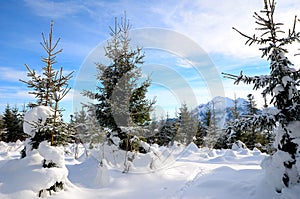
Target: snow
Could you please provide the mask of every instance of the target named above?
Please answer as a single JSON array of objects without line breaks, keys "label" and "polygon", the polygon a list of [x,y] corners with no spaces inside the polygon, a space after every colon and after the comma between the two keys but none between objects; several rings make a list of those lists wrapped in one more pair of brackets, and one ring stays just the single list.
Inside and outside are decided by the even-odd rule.
[{"label": "snow", "polygon": [[[39,148],[31,152],[27,157],[20,159],[19,152],[23,149],[24,143],[20,142],[14,143],[8,143],[0,142],[0,199],[15,199],[19,198],[28,199],[36,198],[39,190],[52,185],[56,181],[62,180],[66,182],[65,190],[53,193],[45,198],[62,199],[73,199],[86,198],[93,199],[104,198],[108,199],[123,198],[141,198],[145,199],[160,198],[184,198],[188,199],[201,198],[217,199],[222,198],[239,199],[274,198],[297,199],[300,193],[300,186],[295,186],[289,189],[284,188],[281,194],[277,193],[268,179],[282,167],[275,168],[268,173],[260,167],[266,167],[273,160],[267,155],[256,149],[251,150],[244,148],[240,142],[232,150],[224,149],[220,150],[205,148],[198,148],[193,142],[185,147],[176,143],[175,145],[169,148],[151,144],[149,154],[135,154],[128,173],[123,173],[126,152],[118,150],[115,146],[100,145],[89,153],[90,155],[86,158],[84,147],[80,145],[80,158],[76,161],[72,152],[73,145],[69,145],[64,149],[70,153],[63,155],[63,148],[52,147],[46,142],[42,142]],[[60,166],[55,168],[45,168],[41,167],[43,159],[56,161]],[[285,157],[279,154],[272,159]]]},{"label": "snow", "polygon": [[50,145],[47,141],[43,141],[45,142],[40,143],[38,150],[38,151],[42,157],[46,160],[46,164],[50,163],[48,162],[52,162],[54,163],[60,168],[64,167],[65,163],[64,158],[64,149],[61,147],[54,147],[50,146]]},{"label": "snow", "polygon": [[32,137],[34,137],[35,133],[35,123],[37,122],[41,124],[44,124],[47,118],[54,114],[54,110],[50,107],[46,106],[37,106],[25,113],[24,117],[24,121],[23,128],[24,132]]}]

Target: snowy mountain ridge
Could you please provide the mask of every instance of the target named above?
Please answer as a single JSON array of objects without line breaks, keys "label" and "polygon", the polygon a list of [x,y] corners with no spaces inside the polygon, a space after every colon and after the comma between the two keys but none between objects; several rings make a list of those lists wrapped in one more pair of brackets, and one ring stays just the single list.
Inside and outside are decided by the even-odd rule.
[{"label": "snowy mountain ridge", "polygon": [[[221,128],[225,127],[227,122],[233,119],[233,115],[231,111],[232,108],[234,108],[234,99],[229,99],[231,98],[218,96],[216,97],[215,97],[210,101],[205,104],[200,104],[200,105],[196,107],[195,112],[199,117],[199,121],[203,121],[205,117],[208,110],[210,110],[212,114],[214,109],[218,127]],[[247,114],[247,110],[246,105],[248,101],[245,99],[241,98],[237,98],[237,108],[240,114],[241,115],[245,115]]]}]

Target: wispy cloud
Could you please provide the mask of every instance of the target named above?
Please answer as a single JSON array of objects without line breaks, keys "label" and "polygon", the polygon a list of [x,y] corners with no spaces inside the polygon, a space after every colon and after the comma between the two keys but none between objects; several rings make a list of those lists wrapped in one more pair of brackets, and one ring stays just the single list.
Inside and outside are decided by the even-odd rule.
[{"label": "wispy cloud", "polygon": [[[210,1],[201,0],[197,1],[181,1],[171,5],[168,1],[157,6],[155,10],[157,13],[167,26],[184,34],[189,36],[197,42],[203,49],[209,53],[218,53],[243,58],[247,58],[261,55],[256,46],[250,47],[244,46],[245,39],[232,29],[233,26],[246,33],[253,35],[256,27],[254,19],[252,17],[254,11],[260,11],[263,7],[263,1],[259,0],[245,1],[228,0],[224,1],[212,0]],[[291,0],[278,3],[278,19],[293,19],[293,16],[299,12],[300,5]],[[295,7],[291,7],[292,4]]]},{"label": "wispy cloud", "polygon": [[0,80],[4,81],[13,82],[17,82],[20,80],[18,79],[22,79],[26,78],[26,71],[22,71],[9,67],[1,67],[0,65],[0,71],[1,77],[0,75]]},{"label": "wispy cloud", "polygon": [[78,13],[85,9],[85,7],[73,1],[64,1],[34,0],[24,0],[27,6],[33,10],[33,11],[36,15],[44,17],[59,18],[70,15],[73,15]]}]

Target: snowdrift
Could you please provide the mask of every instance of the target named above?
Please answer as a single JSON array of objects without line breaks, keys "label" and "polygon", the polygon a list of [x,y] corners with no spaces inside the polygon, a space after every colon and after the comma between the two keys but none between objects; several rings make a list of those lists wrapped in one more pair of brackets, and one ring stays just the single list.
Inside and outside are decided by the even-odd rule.
[{"label": "snowdrift", "polygon": [[[115,146],[101,145],[90,152],[88,157],[85,156],[84,147],[80,146],[81,157],[77,160],[74,159],[73,144],[63,148],[52,147],[44,141],[37,150],[33,150],[26,158],[20,159],[19,153],[25,144],[21,142],[7,144],[0,141],[0,198],[11,199],[23,198],[27,199],[38,198],[37,194],[40,189],[51,186],[56,181],[61,180],[67,182],[64,191],[56,192],[46,198],[61,199],[87,198],[91,199],[106,198],[126,198],[152,198],[210,198],[217,199],[222,198],[239,199],[274,198],[295,199],[299,197],[300,191],[300,186],[296,186],[289,189],[283,189],[282,194],[276,193],[272,184],[268,183],[267,178],[271,177],[261,169],[260,163],[269,156],[257,150],[251,150],[237,146],[230,150],[218,150],[206,148],[198,148],[193,142],[188,146],[176,145],[170,148],[165,147],[151,146],[151,152],[147,154],[136,154],[130,166],[128,173],[123,173],[126,152],[118,150]],[[57,159],[58,168],[42,168],[43,159]],[[63,153],[68,150],[68,154]]]}]

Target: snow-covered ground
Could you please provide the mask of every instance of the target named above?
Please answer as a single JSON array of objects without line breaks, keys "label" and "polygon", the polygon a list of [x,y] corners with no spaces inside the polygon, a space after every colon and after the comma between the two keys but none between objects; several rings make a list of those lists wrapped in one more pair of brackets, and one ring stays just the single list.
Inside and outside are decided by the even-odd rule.
[{"label": "snow-covered ground", "polygon": [[[71,145],[65,149],[70,152],[65,155],[65,163],[68,171],[51,171],[41,167],[42,155],[42,150],[33,153],[20,161],[19,151],[23,149],[24,143],[20,142],[7,144],[0,141],[0,199],[28,199],[37,198],[37,194],[40,184],[44,184],[51,179],[44,179],[40,176],[51,178],[51,172],[62,173],[68,173],[65,190],[53,193],[49,198],[58,199],[78,199],[84,198],[89,199],[110,198],[131,199],[135,198],[152,199],[156,198],[219,199],[242,199],[276,198],[293,199],[300,198],[299,186],[285,191],[280,194],[275,192],[273,188],[266,181],[265,173],[260,166],[261,161],[268,156],[259,151],[237,148],[233,150],[212,150],[205,148],[199,149],[193,143],[186,147],[180,146],[168,148],[153,146],[150,154],[142,154],[136,155],[128,173],[123,173],[125,153],[117,151],[112,148],[99,148],[90,152],[87,158],[81,146],[80,149],[81,156],[77,161],[73,157],[74,146]],[[64,170],[65,167],[56,169]]]}]

